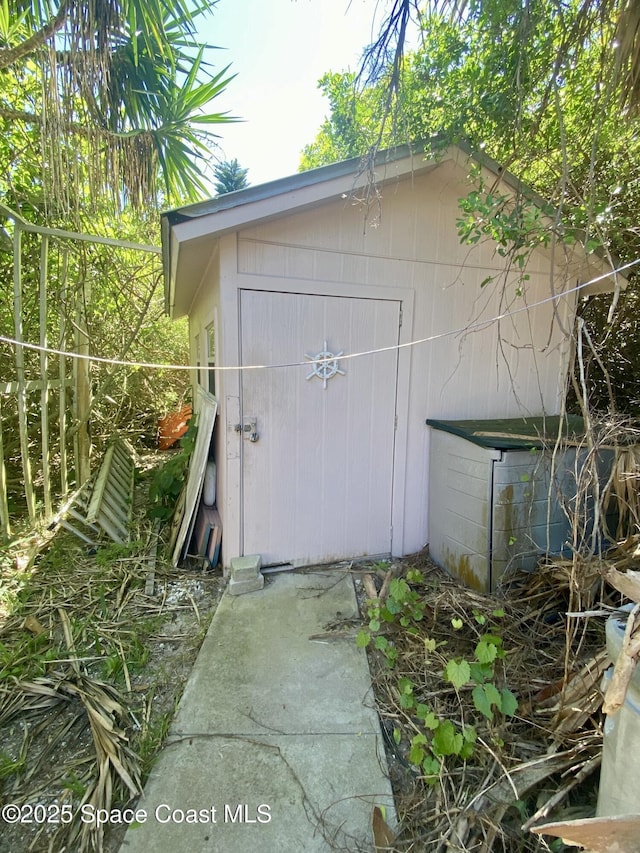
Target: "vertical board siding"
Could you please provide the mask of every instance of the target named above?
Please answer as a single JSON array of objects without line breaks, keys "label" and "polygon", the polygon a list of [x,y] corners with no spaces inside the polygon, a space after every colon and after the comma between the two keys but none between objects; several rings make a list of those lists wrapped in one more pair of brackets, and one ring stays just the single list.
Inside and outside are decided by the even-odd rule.
[{"label": "vertical board siding", "polygon": [[454,576],[475,589],[486,590],[489,584],[489,517],[491,457],[490,452],[458,437],[438,430],[431,430],[429,524],[430,536],[429,549],[432,558]]},{"label": "vertical board siding", "polygon": [[[368,554],[389,553],[390,547],[391,505],[397,352],[391,352],[354,360],[341,360],[338,367],[345,372],[327,380],[326,390],[320,377],[305,378],[312,372],[311,364],[243,373],[242,419],[257,418],[258,442],[242,441],[244,484],[244,553],[262,553],[264,563],[293,561],[300,564]],[[325,339],[330,352],[394,345],[398,339],[399,302],[390,301],[242,290],[242,364],[287,364],[321,352]]]},{"label": "vertical board siding", "polygon": [[[220,269],[208,269],[191,311],[192,334],[206,327],[206,316],[216,303],[220,312],[220,364],[234,365],[240,356],[237,330],[240,287],[264,291],[297,291],[320,294],[345,286],[351,298],[359,287],[364,298],[375,299],[382,289],[413,289],[413,313],[402,330],[408,340],[435,338],[410,348],[408,409],[397,414],[407,422],[405,454],[408,464],[402,490],[406,510],[398,553],[418,551],[436,535],[428,520],[439,494],[430,487],[430,432],[425,425],[426,417],[447,419],[507,417],[556,412],[567,362],[566,338],[549,303],[491,324],[492,317],[523,308],[550,295],[550,275],[557,293],[567,286],[562,269],[552,271],[549,258],[538,252],[529,262],[525,295],[518,295],[518,275],[504,272],[505,261],[488,241],[472,247],[460,244],[457,233],[458,199],[469,191],[466,165],[446,161],[428,173],[383,188],[382,205],[368,211],[352,199],[336,198],[306,210],[254,224],[220,238]],[[226,399],[221,392],[220,451],[225,453],[228,487],[219,493],[225,496],[225,561],[240,550],[241,509],[237,494],[241,449],[247,459],[254,448],[233,432],[230,417],[223,416]],[[278,427],[289,435],[290,458],[300,459],[306,452],[307,463],[297,471],[294,491],[302,488],[313,464],[339,477],[338,455],[328,458],[322,445],[304,451],[293,425],[306,420],[304,397],[289,400],[293,380],[274,380],[273,400],[283,407]],[[280,496],[302,536],[312,537],[316,524],[327,525],[324,513],[329,487],[323,483],[317,497],[322,506],[312,512],[298,506],[287,491]],[[299,324],[307,336],[312,328],[303,312],[282,307],[283,315],[265,313],[250,334],[255,337],[284,323],[289,339]],[[240,406],[240,377],[228,373],[220,377],[231,410]],[[272,364],[277,353],[250,351],[243,342],[242,360]],[[573,314],[575,299],[571,295],[557,305],[557,315],[566,321]],[[350,535],[339,520],[332,521],[347,549]],[[267,506],[262,528],[266,537],[273,521]],[[343,400],[347,414],[355,408],[351,399]],[[321,422],[323,434],[331,429],[330,422]],[[297,341],[296,361],[303,342]],[[363,432],[363,444],[373,440]],[[278,470],[267,474],[277,480]],[[343,428],[354,429],[347,420]]]},{"label": "vertical board siding", "polygon": [[[526,296],[517,296],[518,275],[505,276],[498,264],[504,261],[487,246],[460,246],[455,226],[459,184],[440,180],[436,191],[432,191],[433,173],[416,181],[416,194],[433,199],[433,204],[415,204],[410,187],[383,200],[383,216],[375,230],[364,225],[361,211],[343,202],[243,230],[238,236],[238,272],[256,279],[256,287],[274,287],[281,280],[315,282],[319,294],[327,284],[361,285],[364,295],[373,297],[377,287],[413,287],[416,296],[410,339],[434,338],[412,347],[407,446],[408,464],[405,488],[406,522],[402,549],[406,554],[420,549],[434,536],[428,525],[429,437],[423,424],[427,417],[447,419],[505,417],[556,411],[566,362],[562,349],[563,335],[555,321],[553,304],[542,305],[529,312],[522,310],[497,324],[489,322],[496,316],[540,300],[549,295],[549,269],[543,257],[532,263]],[[558,307],[560,317],[571,315],[573,299]],[[493,275],[493,280],[481,287],[483,281]]]},{"label": "vertical board siding", "polygon": [[532,570],[543,553],[560,553],[570,545],[571,528],[569,520],[562,507],[562,497],[575,494],[576,487],[574,473],[576,454],[575,449],[569,448],[558,453],[552,478],[551,452],[510,451],[504,453],[503,459],[494,465],[493,541],[492,546],[494,583],[508,569]]}]

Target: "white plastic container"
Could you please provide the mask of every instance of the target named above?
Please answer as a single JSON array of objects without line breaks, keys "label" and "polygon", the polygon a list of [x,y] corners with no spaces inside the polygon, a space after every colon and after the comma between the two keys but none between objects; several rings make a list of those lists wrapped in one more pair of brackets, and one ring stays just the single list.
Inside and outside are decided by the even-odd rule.
[{"label": "white plastic container", "polygon": [[[637,666],[628,687],[624,704],[616,713],[607,715],[604,727],[603,753],[596,816],[601,817],[620,815],[640,814],[640,726],[640,666]],[[621,649],[627,622],[627,614],[633,609],[633,605],[628,605],[621,609],[627,613],[612,616],[607,620],[606,629],[607,652],[612,663],[616,661]],[[613,666],[604,675],[602,688],[605,692],[613,674]]]}]

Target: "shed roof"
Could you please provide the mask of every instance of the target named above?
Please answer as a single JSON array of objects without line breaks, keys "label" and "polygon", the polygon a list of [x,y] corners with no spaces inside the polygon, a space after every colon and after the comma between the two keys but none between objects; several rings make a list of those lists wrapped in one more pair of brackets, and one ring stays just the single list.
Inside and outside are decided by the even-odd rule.
[{"label": "shed roof", "polygon": [[460,437],[480,446],[492,449],[507,450],[540,449],[556,442],[559,436],[564,440],[573,443],[580,442],[584,437],[584,422],[580,416],[568,415],[564,417],[556,416],[479,420],[460,420],[448,421],[427,419],[427,425]]},{"label": "shed roof", "polygon": [[[427,173],[449,160],[466,161],[471,158],[497,177],[513,192],[524,195],[545,212],[552,213],[550,204],[489,157],[471,150],[465,143],[446,147],[437,144],[429,147],[406,145],[380,152],[371,163],[360,157],[339,162],[165,212],[161,217],[166,310],[172,317],[187,315],[194,294],[212,254],[212,240],[244,227],[309,209],[331,199],[343,199],[373,181],[379,187],[397,179]],[[613,281],[606,281],[583,291],[588,294],[613,290]],[[611,273],[607,263],[597,258],[597,273]]]}]

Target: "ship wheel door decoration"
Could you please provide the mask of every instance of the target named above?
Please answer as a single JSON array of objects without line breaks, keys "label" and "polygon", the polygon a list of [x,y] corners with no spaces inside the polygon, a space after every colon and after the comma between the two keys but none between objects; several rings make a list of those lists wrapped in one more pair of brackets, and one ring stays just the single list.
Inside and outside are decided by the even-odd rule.
[{"label": "ship wheel door decoration", "polygon": [[345,375],[345,371],[339,368],[338,363],[339,356],[343,355],[344,351],[333,353],[328,350],[327,340],[325,340],[321,351],[314,355],[307,353],[303,354],[310,360],[313,369],[305,378],[309,380],[316,376],[323,381],[323,388],[326,389],[328,380],[334,377],[336,374]]}]

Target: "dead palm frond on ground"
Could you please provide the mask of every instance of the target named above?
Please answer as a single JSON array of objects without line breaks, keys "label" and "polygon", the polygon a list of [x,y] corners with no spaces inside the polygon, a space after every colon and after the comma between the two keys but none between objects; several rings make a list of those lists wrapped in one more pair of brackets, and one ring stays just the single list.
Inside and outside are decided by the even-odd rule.
[{"label": "dead palm frond on ground", "polygon": [[[128,800],[141,792],[139,761],[129,745],[124,729],[133,724],[125,699],[114,686],[91,677],[79,667],[77,660],[71,658],[67,669],[30,681],[11,680],[0,685],[0,725],[7,725],[18,717],[23,720],[46,717],[61,706],[65,706],[71,717],[65,722],[64,731],[68,732],[73,726],[81,730],[89,726],[92,737],[95,767],[93,779],[76,809],[88,804],[92,813],[102,810],[110,811],[114,800]],[[102,850],[104,826],[87,821],[74,827],[80,850]],[[73,833],[68,840],[73,841]]]},{"label": "dead palm frond on ground", "polygon": [[163,558],[164,539],[150,520],[142,517],[139,496],[132,526],[132,542],[126,546],[106,545],[89,554],[79,540],[62,530],[35,548],[34,535],[28,541],[30,561],[8,547],[0,558],[0,797],[3,803],[40,804],[45,808],[65,807],[74,819],[48,824],[4,826],[4,842],[14,851],[42,850],[115,851],[125,827],[90,820],[101,809],[121,809],[137,797],[166,734],[180,695],[220,594],[219,578],[174,570]]}]

